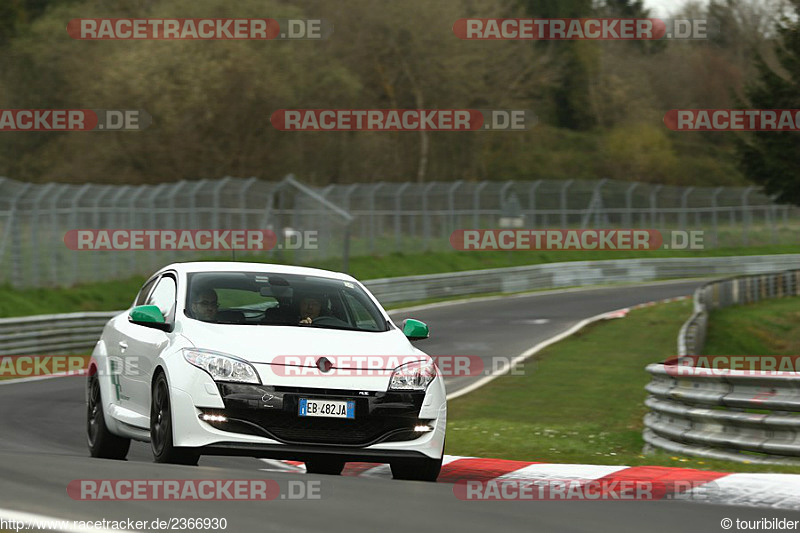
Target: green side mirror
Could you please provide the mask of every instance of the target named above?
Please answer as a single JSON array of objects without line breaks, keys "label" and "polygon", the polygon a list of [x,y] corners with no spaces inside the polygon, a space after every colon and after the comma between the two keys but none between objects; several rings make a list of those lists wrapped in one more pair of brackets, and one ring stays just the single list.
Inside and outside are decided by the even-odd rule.
[{"label": "green side mirror", "polygon": [[134,324],[161,330],[168,331],[171,327],[166,321],[163,315],[158,307],[154,305],[141,305],[133,308],[129,314],[129,321]]},{"label": "green side mirror", "polygon": [[430,335],[428,326],[424,323],[418,320],[412,319],[407,319],[403,321],[403,334],[410,340],[420,340],[429,338]]}]

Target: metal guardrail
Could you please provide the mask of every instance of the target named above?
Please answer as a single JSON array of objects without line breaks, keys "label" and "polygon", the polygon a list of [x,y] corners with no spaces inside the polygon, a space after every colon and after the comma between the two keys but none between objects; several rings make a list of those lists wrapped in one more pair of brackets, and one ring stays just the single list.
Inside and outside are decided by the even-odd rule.
[{"label": "metal guardrail", "polygon": [[[775,272],[799,264],[800,255],[782,255],[702,258],[634,259],[556,263],[518,267],[369,280],[364,283],[382,303],[386,304],[492,293],[511,293],[553,288],[594,285],[618,282],[644,282],[660,279],[707,276],[738,273]],[[120,311],[31,316],[0,319],[0,355],[58,354],[90,351],[99,337],[106,322]]]},{"label": "metal guardrail", "polygon": [[120,311],[112,312],[93,312],[31,316],[0,319],[0,356],[11,355],[44,354],[50,355],[91,351],[96,343],[107,321]]},{"label": "metal guardrail", "polygon": [[646,282],[660,279],[683,278],[774,272],[797,266],[800,262],[800,255],[794,254],[782,255],[690,258],[632,259],[552,263],[528,266],[370,280],[364,283],[383,304],[491,293],[511,293],[556,288],[631,282]]},{"label": "metal guardrail", "polygon": [[[650,364],[645,369],[653,376],[646,389],[649,394],[645,404],[651,411],[645,416],[643,436],[648,449],[659,448],[682,454],[743,462],[800,465],[800,374],[783,372],[774,374],[720,369],[712,370],[680,365],[680,359],[668,363]],[[678,338],[678,356],[701,356],[704,346],[709,310],[785,296],[800,296],[800,269],[713,281],[695,290],[693,313],[680,330]]]}]

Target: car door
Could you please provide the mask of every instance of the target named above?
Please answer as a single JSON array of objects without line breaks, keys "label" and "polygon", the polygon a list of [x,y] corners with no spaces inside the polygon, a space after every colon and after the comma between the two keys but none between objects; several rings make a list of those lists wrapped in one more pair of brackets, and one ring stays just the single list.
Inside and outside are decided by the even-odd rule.
[{"label": "car door", "polygon": [[[128,350],[131,341],[130,337],[132,333],[128,319],[128,313],[126,312],[114,318],[109,327],[104,332],[105,350],[108,356],[110,376],[113,392],[110,401],[119,406],[131,410],[130,399],[130,387],[128,383],[128,378],[125,373],[131,371],[131,364],[127,365],[129,367],[126,371],[126,356],[131,360]],[[154,276],[143,285],[134,301],[133,306],[144,305],[159,276]],[[125,386],[123,391],[123,382]]]},{"label": "car door", "polygon": [[[131,323],[126,321],[119,326],[124,341],[121,345],[121,356],[125,367],[120,376],[120,384],[122,405],[149,419],[151,395],[150,386],[156,360],[169,343],[169,334],[160,330]],[[174,323],[175,317],[177,286],[176,276],[172,273],[165,273],[157,281],[143,305],[155,305],[160,309],[168,323]]]}]

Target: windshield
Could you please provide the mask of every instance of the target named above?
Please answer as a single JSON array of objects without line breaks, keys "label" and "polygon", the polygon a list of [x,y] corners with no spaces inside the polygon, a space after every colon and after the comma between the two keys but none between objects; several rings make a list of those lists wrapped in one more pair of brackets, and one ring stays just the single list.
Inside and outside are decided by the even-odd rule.
[{"label": "windshield", "polygon": [[388,324],[378,308],[364,291],[354,282],[315,276],[250,272],[203,272],[189,274],[185,314],[190,318],[205,322],[222,324],[305,327],[310,328],[341,329],[376,332],[388,330]]}]

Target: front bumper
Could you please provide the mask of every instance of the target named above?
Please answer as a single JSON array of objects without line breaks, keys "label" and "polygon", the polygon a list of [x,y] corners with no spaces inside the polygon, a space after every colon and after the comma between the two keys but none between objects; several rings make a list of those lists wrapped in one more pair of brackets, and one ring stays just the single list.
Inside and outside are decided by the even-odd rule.
[{"label": "front bumper", "polygon": [[420,450],[412,449],[380,449],[368,448],[358,449],[335,446],[328,446],[324,447],[316,446],[261,444],[230,442],[221,442],[199,448],[201,455],[243,456],[248,457],[303,461],[321,458],[337,460],[348,462],[388,462],[394,459],[424,459],[431,458]]},{"label": "front bumper", "polygon": [[[219,430],[235,433],[261,436],[286,444],[304,445],[313,444],[324,444],[354,447],[363,447],[384,442],[411,441],[421,437],[426,431],[414,431],[417,426],[431,427],[435,420],[420,419],[420,413],[425,396],[424,391],[402,393],[359,391],[358,395],[346,390],[287,387],[226,383],[217,383],[218,388],[226,409],[202,409],[204,415],[225,415],[226,421],[207,421],[209,425]],[[300,398],[322,398],[332,400],[355,400],[355,419],[347,419],[297,416]]]},{"label": "front bumper", "polygon": [[[208,374],[181,361],[171,360],[182,368],[168,368],[168,377],[171,387],[175,446],[199,448],[202,454],[229,455],[243,455],[297,460],[316,455],[335,456],[352,460],[369,460],[380,463],[382,459],[420,457],[438,459],[442,457],[446,424],[446,394],[441,378],[434,379],[425,392],[390,392],[327,389],[314,382],[315,387],[299,387],[215,383]],[[356,416],[355,420],[330,418],[302,417],[297,416],[297,400],[301,397],[356,400]],[[201,420],[203,414],[224,415],[229,421],[223,423]],[[413,432],[414,426],[428,424],[434,430],[423,433]]]}]

